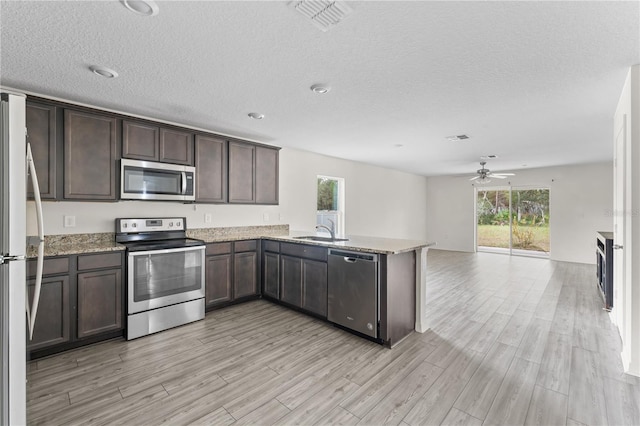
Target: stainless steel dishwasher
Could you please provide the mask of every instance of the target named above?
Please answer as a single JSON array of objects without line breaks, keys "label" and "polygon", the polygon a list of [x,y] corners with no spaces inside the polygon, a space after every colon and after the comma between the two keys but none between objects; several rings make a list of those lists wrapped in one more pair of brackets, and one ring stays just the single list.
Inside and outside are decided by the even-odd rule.
[{"label": "stainless steel dishwasher", "polygon": [[328,320],[332,322],[366,335],[378,338],[378,256],[374,254],[347,251],[338,249],[329,249],[328,264]]}]

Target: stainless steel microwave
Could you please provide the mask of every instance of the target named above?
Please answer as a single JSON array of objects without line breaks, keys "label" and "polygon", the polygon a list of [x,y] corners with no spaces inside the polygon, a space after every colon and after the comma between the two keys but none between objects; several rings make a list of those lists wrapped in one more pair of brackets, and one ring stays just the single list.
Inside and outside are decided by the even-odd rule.
[{"label": "stainless steel microwave", "polygon": [[195,201],[195,167],[127,159],[121,159],[121,199],[143,200]]}]

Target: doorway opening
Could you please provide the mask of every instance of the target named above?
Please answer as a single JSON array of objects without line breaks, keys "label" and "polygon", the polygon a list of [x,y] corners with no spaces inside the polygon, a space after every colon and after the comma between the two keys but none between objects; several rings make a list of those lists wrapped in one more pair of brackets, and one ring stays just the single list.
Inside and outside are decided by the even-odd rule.
[{"label": "doorway opening", "polygon": [[316,225],[325,225],[332,229],[336,235],[345,235],[345,183],[344,178],[317,175],[317,202]]},{"label": "doorway opening", "polygon": [[529,256],[548,257],[550,246],[549,221],[549,188],[496,187],[494,188],[476,188],[476,246],[479,251]]}]

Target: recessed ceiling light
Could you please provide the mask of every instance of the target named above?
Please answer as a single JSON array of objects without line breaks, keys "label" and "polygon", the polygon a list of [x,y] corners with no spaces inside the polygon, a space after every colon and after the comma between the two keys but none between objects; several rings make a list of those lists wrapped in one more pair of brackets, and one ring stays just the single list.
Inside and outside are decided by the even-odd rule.
[{"label": "recessed ceiling light", "polygon": [[497,155],[493,155],[494,154],[490,155],[482,156],[479,158],[482,160],[497,159],[498,157]]},{"label": "recessed ceiling light", "polygon": [[253,112],[248,114],[249,117],[256,120],[261,120],[265,117],[264,114]]},{"label": "recessed ceiling light", "polygon": [[458,141],[468,139],[470,137],[464,134],[460,134],[462,135],[447,136],[446,139],[450,141]]},{"label": "recessed ceiling light", "polygon": [[159,12],[159,7],[154,1],[150,0],[121,0],[122,4],[128,9],[133,12],[140,15],[147,16],[156,16]]},{"label": "recessed ceiling light", "polygon": [[394,147],[399,148],[403,147],[405,145],[401,144],[397,143],[399,144],[395,144]]},{"label": "recessed ceiling light", "polygon": [[114,78],[118,77],[118,73],[116,71],[106,67],[100,66],[90,66],[89,68],[94,74],[107,78]]},{"label": "recessed ceiling light", "polygon": [[310,87],[310,88],[314,93],[319,94],[325,94],[327,93],[332,89],[328,86],[327,86],[320,84],[315,84]]},{"label": "recessed ceiling light", "polygon": [[522,164],[522,167],[527,167],[527,164]]}]

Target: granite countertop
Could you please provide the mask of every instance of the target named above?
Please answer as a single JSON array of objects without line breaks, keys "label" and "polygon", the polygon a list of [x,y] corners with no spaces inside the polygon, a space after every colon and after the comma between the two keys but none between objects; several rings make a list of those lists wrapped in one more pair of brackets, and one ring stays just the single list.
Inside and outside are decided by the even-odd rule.
[{"label": "granite countertop", "polygon": [[[55,256],[112,251],[124,251],[126,247],[115,242],[115,233],[92,233],[90,234],[75,234],[53,235],[45,236],[44,252],[44,256]],[[37,258],[37,246],[27,245],[27,258]]]},{"label": "granite countertop", "polygon": [[[396,254],[415,250],[424,247],[430,247],[436,244],[417,240],[394,239],[357,236],[348,236],[348,241],[324,242],[301,239],[297,238],[303,236],[316,236],[316,231],[303,232],[297,231],[289,231],[289,225],[267,225],[263,226],[229,227],[223,228],[200,228],[187,230],[187,237],[203,240],[205,243],[234,241],[250,239],[268,239],[292,243],[310,245],[381,254]],[[77,254],[126,250],[125,246],[115,242],[115,233],[95,233],[91,234],[70,234],[45,236],[44,256],[57,256]],[[29,245],[27,249],[27,258],[37,258],[37,247]]]},{"label": "granite countertop", "polygon": [[[435,242],[428,242],[417,240],[396,239],[349,235],[345,237],[348,241],[322,242],[296,238],[303,236],[316,236],[316,231],[308,232],[293,231],[285,235],[272,236],[264,237],[272,240],[334,248],[340,248],[348,250],[381,254],[397,254],[416,250],[425,247],[431,247],[435,245]],[[322,236],[327,236],[327,234],[322,234]]]}]

